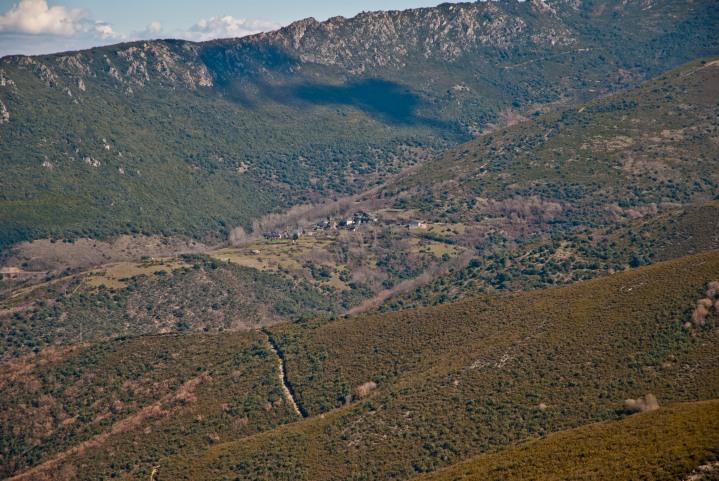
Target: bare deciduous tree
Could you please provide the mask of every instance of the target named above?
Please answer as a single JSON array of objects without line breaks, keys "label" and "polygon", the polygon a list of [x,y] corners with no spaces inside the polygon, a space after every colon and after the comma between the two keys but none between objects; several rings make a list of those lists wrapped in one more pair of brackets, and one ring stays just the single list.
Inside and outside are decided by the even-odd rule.
[{"label": "bare deciduous tree", "polygon": [[653,411],[659,409],[659,404],[655,395],[649,393],[642,398],[634,399],[627,399],[624,403],[625,411],[629,413],[636,413]]},{"label": "bare deciduous tree", "polygon": [[373,390],[377,388],[377,383],[370,381],[360,385],[356,389],[356,394],[359,399],[364,398],[368,396]]}]

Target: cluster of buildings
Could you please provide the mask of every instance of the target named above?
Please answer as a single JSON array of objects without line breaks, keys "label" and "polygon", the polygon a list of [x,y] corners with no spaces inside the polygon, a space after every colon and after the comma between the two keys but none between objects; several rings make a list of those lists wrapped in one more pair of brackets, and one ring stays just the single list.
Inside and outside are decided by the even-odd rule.
[{"label": "cluster of buildings", "polygon": [[297,229],[290,231],[286,230],[282,231],[272,231],[262,233],[264,239],[269,240],[296,239],[294,240],[299,239],[304,233],[303,229]]},{"label": "cluster of buildings", "polygon": [[[313,225],[309,229],[299,228],[265,232],[262,234],[265,240],[297,240],[306,235],[310,236],[320,232],[330,232],[342,230],[355,231],[360,226],[379,222],[378,217],[363,211],[358,211],[349,216],[338,218],[329,217]],[[410,230],[423,229],[427,228],[427,224],[423,221],[419,220],[411,220],[398,222],[389,221],[389,224],[399,224],[408,227]]]},{"label": "cluster of buildings", "polygon": [[378,223],[377,218],[363,211],[359,211],[350,216],[339,219],[339,220],[331,218],[326,219],[318,223],[313,226],[313,231],[344,230],[354,230],[358,227],[364,224]]},{"label": "cluster of buildings", "polygon": [[312,235],[317,232],[326,231],[348,230],[353,231],[362,225],[376,223],[378,222],[378,218],[363,211],[359,211],[349,216],[338,219],[330,217],[315,224],[307,232],[305,229],[299,228],[293,230],[273,231],[263,233],[263,237],[267,240],[298,239],[305,235]]}]

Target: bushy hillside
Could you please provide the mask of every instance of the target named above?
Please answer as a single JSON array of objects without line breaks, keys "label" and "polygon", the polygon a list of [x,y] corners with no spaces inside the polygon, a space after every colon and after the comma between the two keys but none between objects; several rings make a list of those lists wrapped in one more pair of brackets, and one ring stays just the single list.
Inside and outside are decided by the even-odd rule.
[{"label": "bushy hillside", "polygon": [[[706,203],[664,206],[662,212],[632,219],[624,219],[593,229],[577,226],[548,233],[524,234],[515,239],[495,236],[477,243],[474,257],[464,266],[433,277],[430,281],[400,295],[391,297],[381,306],[381,310],[393,310],[455,302],[466,297],[484,293],[524,290],[571,283],[621,271],[628,268],[712,250],[719,249],[719,202],[711,201]],[[550,225],[550,230],[558,225]]]},{"label": "bushy hillside", "polygon": [[704,297],[707,283],[719,276],[719,255],[713,252],[567,287],[477,300],[424,310],[348,319],[318,324],[294,324],[270,329],[286,362],[288,379],[302,408],[314,418],[240,441],[219,445],[192,459],[168,458],[159,479],[403,479],[529,438],[623,415],[625,400],[655,393],[661,404],[719,397],[717,369],[717,314],[713,312],[703,325],[685,327],[699,298]]},{"label": "bushy hillside", "polygon": [[29,356],[2,364],[0,387],[3,393],[0,403],[0,474],[3,478],[32,466],[43,466],[24,475],[27,480],[107,479],[130,473],[138,479],[148,479],[153,467],[164,456],[182,453],[189,458],[195,452],[213,444],[250,435],[295,420],[297,416],[285,402],[277,378],[277,364],[264,337],[258,333],[226,334],[221,335],[191,334],[123,339],[91,345],[80,345],[51,348],[36,356]]},{"label": "bushy hillside", "polygon": [[694,199],[711,199],[719,194],[719,180],[713,167],[717,162],[716,135],[717,99],[719,95],[719,60],[707,59],[690,63],[633,89],[554,113],[487,135],[454,149],[427,164],[394,188],[418,190],[411,200],[404,199],[405,205],[416,205],[432,217],[477,219],[498,217],[536,222],[572,222],[592,225],[602,221],[641,217],[653,213],[664,204],[686,203]]},{"label": "bushy hillside", "polygon": [[719,59],[697,60],[632,89],[500,130],[448,151],[385,189],[383,195],[397,199],[396,207],[415,211],[418,217],[434,222],[472,226],[476,256],[470,264],[384,306],[391,309],[456,300],[470,292],[525,289],[572,282],[600,274],[718,247],[715,199],[719,197],[717,134]]},{"label": "bushy hillside", "polygon": [[19,292],[5,302],[0,314],[0,359],[12,357],[41,349],[49,345],[96,341],[112,337],[187,331],[191,330],[209,332],[247,330],[289,319],[332,313],[338,303],[331,296],[303,280],[293,281],[285,277],[238,266],[199,256],[186,256],[176,262],[149,262],[143,265],[120,265],[99,271],[96,276],[70,276]]},{"label": "bushy hillside", "polygon": [[[680,259],[571,286],[518,294],[487,297],[429,309],[324,321],[303,321],[242,334],[190,334],[150,336],[84,345],[54,347],[4,364],[2,409],[3,449],[5,473],[19,473],[19,479],[107,479],[146,479],[154,469],[154,479],[245,479],[250,480],[405,479],[525,440],[603,420],[617,420],[626,416],[625,400],[656,394],[660,405],[719,398],[717,313],[714,307],[703,317],[695,315],[705,296],[719,297],[715,285],[706,293],[709,282],[719,279],[719,254],[715,252]],[[675,450],[670,459],[657,450],[658,461],[681,458],[680,468],[691,470],[710,457],[712,446],[701,431],[690,441],[698,447],[694,458]],[[286,383],[305,419],[293,411],[281,386]],[[687,425],[689,414],[682,414],[679,420],[664,427],[669,430]],[[642,419],[624,424],[631,433],[645,425]],[[607,424],[607,437],[617,429]]]},{"label": "bushy hillside", "polygon": [[0,477],[15,481],[125,480],[160,481],[331,481],[503,479],[632,479],[701,481],[690,473],[719,461],[719,63],[719,3],[711,0],[506,0],[443,4],[438,7],[297,22],[273,33],[202,43],[168,40],[138,42],[46,56],[0,58]]},{"label": "bushy hillside", "polygon": [[[416,477],[416,481],[456,481],[467,480],[500,481],[538,479],[547,481],[572,480],[621,480],[674,481],[680,479],[694,479],[698,481],[709,481],[716,477],[716,460],[719,455],[719,400],[705,402],[679,404],[653,412],[630,417],[620,421],[600,423],[551,435],[543,439],[522,444],[494,454],[483,455],[431,475]],[[700,462],[705,469],[696,469]]]},{"label": "bushy hillside", "polygon": [[705,205],[688,207],[682,210],[681,214],[671,218],[666,223],[663,218],[649,220],[642,229],[644,236],[657,245],[654,259],[663,260],[710,249],[719,249],[719,199]]},{"label": "bushy hillside", "polygon": [[179,41],[142,42],[39,57],[8,57],[0,60],[0,193],[0,246],[40,237],[106,236],[127,232],[210,234],[223,237],[231,225],[249,225],[251,220],[271,210],[338,192],[359,191],[421,158],[429,150],[465,140],[489,127],[575,99],[587,99],[625,86],[698,56],[718,53],[715,31],[719,10],[713,1],[562,2],[480,2],[398,12],[365,13],[353,19],[334,18],[322,24],[308,19],[267,35],[197,44]]}]

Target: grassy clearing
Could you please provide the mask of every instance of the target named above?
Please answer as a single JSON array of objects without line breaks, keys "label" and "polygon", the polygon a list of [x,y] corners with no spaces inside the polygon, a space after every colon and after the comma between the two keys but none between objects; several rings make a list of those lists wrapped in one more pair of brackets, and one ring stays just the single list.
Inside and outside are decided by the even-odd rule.
[{"label": "grassy clearing", "polygon": [[313,249],[325,249],[331,244],[331,240],[307,237],[294,242],[290,240],[284,241],[260,242],[241,248],[227,248],[211,252],[210,256],[218,259],[232,262],[236,264],[257,269],[277,272],[281,270],[296,270],[302,268],[302,258]]},{"label": "grassy clearing", "polygon": [[460,247],[444,243],[417,238],[412,238],[410,242],[412,246],[411,252],[415,254],[428,253],[437,258],[441,258],[446,255],[446,256],[453,257],[461,253],[463,251]]},{"label": "grassy clearing", "polygon": [[130,279],[134,277],[143,276],[149,276],[162,272],[166,274],[189,265],[176,259],[168,259],[164,261],[157,261],[141,263],[126,262],[111,264],[90,272],[87,276],[83,276],[83,284],[88,287],[95,288],[102,286],[107,288],[118,289],[126,288]]},{"label": "grassy clearing", "polygon": [[336,291],[348,291],[350,288],[347,283],[340,278],[339,272],[347,267],[330,259],[334,257],[331,253],[336,247],[335,239],[327,236],[306,236],[296,241],[288,240],[259,242],[240,248],[227,248],[211,252],[210,257],[231,262],[243,266],[264,271],[283,274],[296,278],[300,276],[310,281],[314,278],[308,270],[308,261],[319,252],[328,253],[328,258],[317,264],[327,267],[331,271],[321,279],[315,279],[317,287],[326,286]]}]

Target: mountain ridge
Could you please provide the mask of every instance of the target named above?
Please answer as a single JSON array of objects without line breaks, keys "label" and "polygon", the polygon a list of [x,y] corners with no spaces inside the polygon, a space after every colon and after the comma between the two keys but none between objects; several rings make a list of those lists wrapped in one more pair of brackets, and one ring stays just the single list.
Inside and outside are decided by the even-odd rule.
[{"label": "mountain ridge", "polygon": [[[628,3],[609,1],[596,6],[575,2],[478,2],[404,11],[363,13],[351,19],[304,20],[279,30],[245,38],[195,43],[180,40],[146,41],[38,57],[17,56],[0,59],[0,155],[6,175],[0,182],[0,246],[35,238],[105,237],[131,232],[178,233],[224,238],[233,226],[249,227],[257,217],[304,202],[365,190],[429,154],[467,140],[503,118],[546,111],[564,103],[591,98],[619,89],[703,54],[719,53],[719,42],[711,35],[719,18],[716,2],[668,2],[664,0]],[[195,198],[196,209],[188,212],[182,205],[187,194]]]}]

